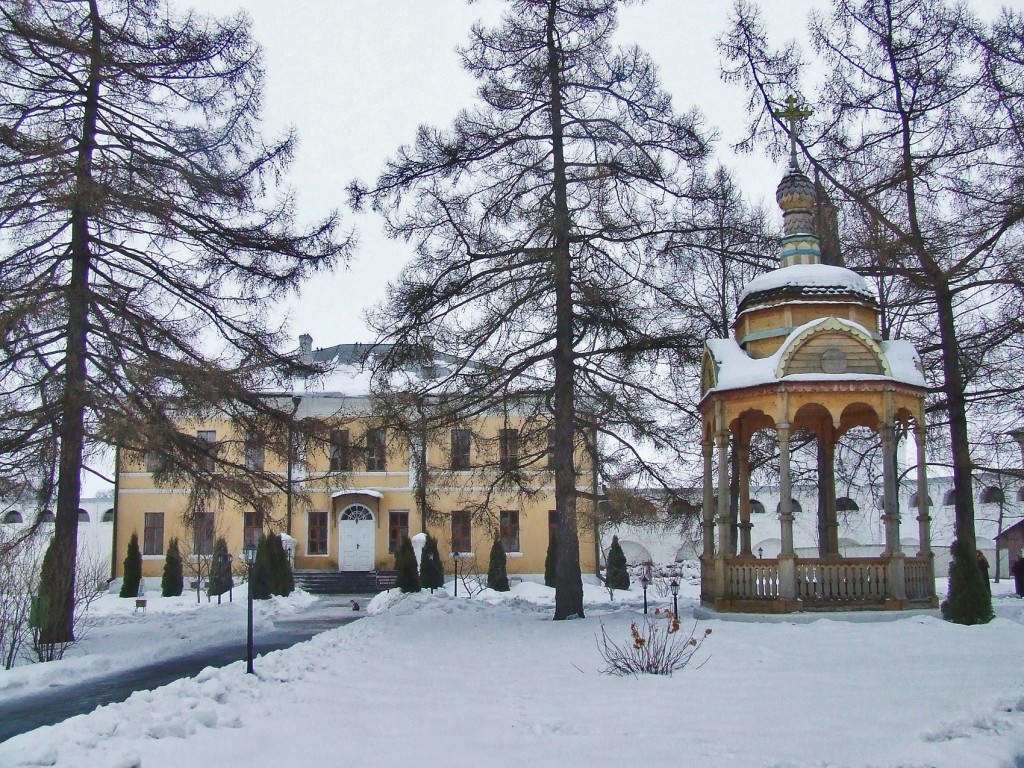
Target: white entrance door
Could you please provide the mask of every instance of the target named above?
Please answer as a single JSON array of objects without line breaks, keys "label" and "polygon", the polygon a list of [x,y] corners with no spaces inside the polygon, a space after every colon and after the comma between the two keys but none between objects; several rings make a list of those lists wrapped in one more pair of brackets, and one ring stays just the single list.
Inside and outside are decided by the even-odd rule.
[{"label": "white entrance door", "polygon": [[374,521],[372,511],[362,504],[354,504],[344,508],[339,517],[339,571],[371,571],[374,564]]}]

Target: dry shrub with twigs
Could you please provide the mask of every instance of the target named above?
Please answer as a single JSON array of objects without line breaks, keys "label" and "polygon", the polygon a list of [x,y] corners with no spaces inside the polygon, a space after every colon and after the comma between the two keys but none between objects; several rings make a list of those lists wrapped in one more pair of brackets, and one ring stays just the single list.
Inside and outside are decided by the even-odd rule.
[{"label": "dry shrub with twigs", "polygon": [[[608,674],[619,675],[660,674],[669,675],[686,667],[693,659],[712,632],[709,628],[698,634],[696,621],[690,634],[680,633],[680,620],[672,611],[656,609],[653,617],[644,617],[642,629],[635,621],[630,626],[631,636],[629,642],[619,645],[609,638],[602,622],[601,635],[597,639],[598,649],[608,666],[603,671]],[[702,666],[708,659],[704,659],[698,666]]]}]

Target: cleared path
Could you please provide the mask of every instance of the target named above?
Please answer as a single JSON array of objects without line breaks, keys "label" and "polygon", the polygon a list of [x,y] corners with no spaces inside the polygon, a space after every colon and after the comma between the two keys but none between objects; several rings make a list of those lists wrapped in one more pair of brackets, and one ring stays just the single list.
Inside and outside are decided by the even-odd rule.
[{"label": "cleared path", "polygon": [[[245,659],[246,645],[244,636],[237,640],[209,646],[186,655],[167,659],[150,665],[118,671],[107,677],[18,697],[10,702],[0,702],[0,742],[39,727],[55,724],[75,715],[87,713],[100,706],[125,700],[136,691],[153,689],[182,678],[194,676],[206,667],[221,667]],[[322,596],[306,610],[274,623],[274,631],[258,633],[254,638],[254,651],[257,656],[293,646],[329,629],[353,622],[366,614],[353,611],[350,604],[354,598],[363,607],[370,597],[347,596]]]}]

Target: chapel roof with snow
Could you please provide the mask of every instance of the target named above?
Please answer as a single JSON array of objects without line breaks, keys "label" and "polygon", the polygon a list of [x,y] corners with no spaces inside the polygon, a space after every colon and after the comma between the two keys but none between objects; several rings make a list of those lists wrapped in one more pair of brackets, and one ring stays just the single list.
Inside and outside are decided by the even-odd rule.
[{"label": "chapel roof with snow", "polygon": [[847,267],[822,264],[818,234],[814,230],[815,186],[800,168],[794,154],[775,196],[783,215],[784,233],[779,242],[779,267],[751,280],[739,295],[732,338],[707,340],[702,371],[702,394],[766,385],[784,380],[793,382],[828,381],[892,381],[916,387],[925,387],[920,360],[912,345],[904,341],[882,339],[879,330],[879,307],[875,290],[862,276]]}]

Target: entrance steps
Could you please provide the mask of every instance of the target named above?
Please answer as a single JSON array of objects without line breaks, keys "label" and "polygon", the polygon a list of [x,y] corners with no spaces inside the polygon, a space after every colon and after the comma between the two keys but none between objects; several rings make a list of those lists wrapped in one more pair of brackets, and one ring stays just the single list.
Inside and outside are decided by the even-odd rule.
[{"label": "entrance steps", "polygon": [[387,587],[387,576],[391,573],[386,571],[338,571],[316,570],[296,570],[293,574],[296,585],[313,594],[374,594]]}]

